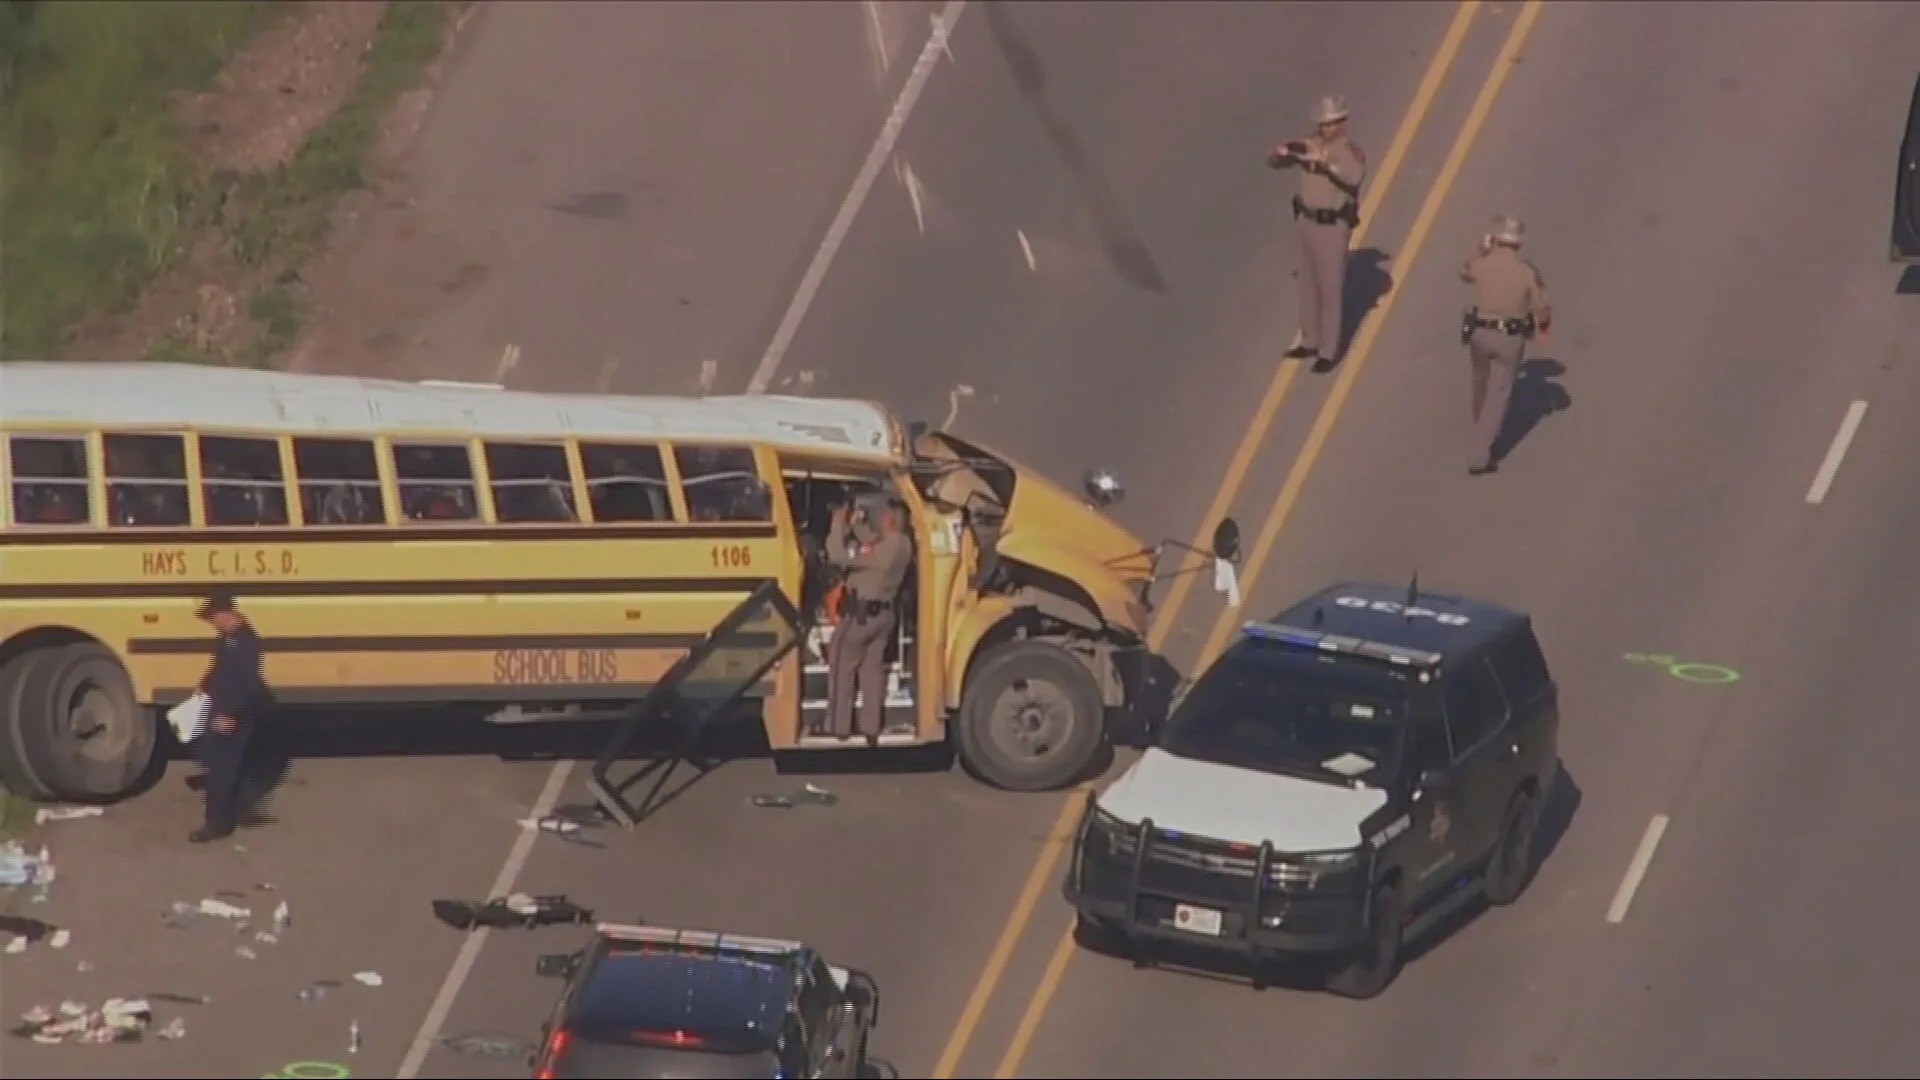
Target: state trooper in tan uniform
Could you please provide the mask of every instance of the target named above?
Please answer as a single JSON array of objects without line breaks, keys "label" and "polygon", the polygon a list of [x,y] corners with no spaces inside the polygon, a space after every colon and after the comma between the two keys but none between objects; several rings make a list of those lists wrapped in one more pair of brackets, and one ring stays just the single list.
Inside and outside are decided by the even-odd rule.
[{"label": "state trooper in tan uniform", "polygon": [[[873,745],[883,732],[887,693],[886,650],[897,624],[897,603],[914,557],[912,543],[905,532],[899,506],[889,503],[878,514],[877,531],[867,543],[856,542],[846,505],[833,511],[827,549],[829,563],[846,572],[846,594],[841,609],[841,619],[829,644],[829,734],[845,740],[857,731]],[[857,724],[855,714],[856,688],[861,698]]]},{"label": "state trooper in tan uniform", "polygon": [[1494,454],[1527,343],[1537,333],[1544,337],[1550,330],[1552,315],[1544,282],[1537,268],[1520,254],[1526,228],[1519,219],[1504,215],[1494,218],[1489,232],[1482,239],[1479,253],[1462,266],[1459,277],[1473,288],[1473,305],[1463,314],[1462,341],[1469,349],[1471,364],[1471,413],[1473,429],[1468,471],[1475,476],[1493,472],[1498,464]]},{"label": "state trooper in tan uniform", "polygon": [[1301,243],[1302,264],[1298,272],[1299,344],[1285,355],[1292,359],[1314,358],[1314,371],[1323,373],[1333,369],[1341,343],[1346,264],[1352,231],[1357,228],[1359,192],[1367,171],[1364,152],[1348,139],[1347,128],[1349,109],[1343,96],[1327,96],[1318,102],[1312,115],[1316,130],[1305,138],[1277,146],[1268,159],[1273,168],[1297,167],[1301,170],[1300,185],[1291,203]]}]

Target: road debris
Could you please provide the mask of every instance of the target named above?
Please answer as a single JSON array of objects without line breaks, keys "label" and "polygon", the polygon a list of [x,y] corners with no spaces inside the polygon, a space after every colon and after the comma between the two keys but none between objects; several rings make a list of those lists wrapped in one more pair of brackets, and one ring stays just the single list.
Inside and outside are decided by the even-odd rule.
[{"label": "road debris", "polygon": [[515,892],[508,896],[479,901],[440,899],[432,901],[432,910],[439,920],[456,929],[467,931],[482,928],[533,928],[557,925],[579,925],[594,921],[593,912],[558,894],[537,896]]},{"label": "road debris", "polygon": [[250,961],[257,958],[257,953],[252,949],[243,945],[237,947],[234,951],[234,955],[241,959]]},{"label": "road debris", "polygon": [[250,908],[241,906],[216,898],[206,898],[193,905],[188,905],[183,909],[180,903],[174,904],[174,910],[178,912],[216,918],[243,921],[251,918],[252,913]]},{"label": "road debris", "polygon": [[291,916],[289,904],[283,898],[275,908],[272,914],[272,932],[275,937],[283,936],[291,924]]},{"label": "road debris", "polygon": [[63,949],[71,942],[71,932],[66,929],[60,929],[55,931],[49,936],[48,943],[52,949]]},{"label": "road debris", "polygon": [[83,819],[104,815],[104,808],[95,806],[57,806],[37,808],[35,816],[35,825],[43,825],[54,822]]},{"label": "road debris", "polygon": [[534,1053],[534,1046],[526,1040],[509,1034],[489,1032],[477,1032],[443,1038],[442,1045],[456,1053],[505,1061],[523,1061]]},{"label": "road debris", "polygon": [[362,1040],[360,1027],[356,1020],[350,1022],[348,1036],[347,1053],[356,1054],[361,1051]]},{"label": "road debris", "polygon": [[528,831],[536,830],[568,837],[579,834],[583,827],[580,822],[557,815],[548,815],[544,817],[520,819],[519,824],[522,829]]},{"label": "road debris", "polygon": [[110,998],[96,1008],[74,1001],[65,1001],[53,1010],[39,1005],[21,1015],[11,1034],[45,1044],[101,1044],[135,1042],[143,1038],[153,1021],[152,1007],[145,999]]},{"label": "road debris", "polygon": [[186,1026],[183,1018],[175,1017],[167,1022],[156,1034],[158,1038],[170,1041],[178,1040],[184,1037],[186,1033]]},{"label": "road debris", "polygon": [[798,791],[788,794],[766,794],[753,796],[751,802],[755,807],[789,809],[805,805],[816,806],[830,806],[838,803],[838,795],[825,788],[808,782]]},{"label": "road debris", "polygon": [[384,983],[383,977],[377,972],[369,970],[357,972],[352,976],[353,980],[361,985],[372,988],[381,987]]}]

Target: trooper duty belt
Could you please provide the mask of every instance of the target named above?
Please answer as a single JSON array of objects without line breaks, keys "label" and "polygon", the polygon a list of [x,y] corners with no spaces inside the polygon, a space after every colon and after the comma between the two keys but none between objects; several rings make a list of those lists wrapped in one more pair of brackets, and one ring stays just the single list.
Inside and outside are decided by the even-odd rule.
[{"label": "trooper duty belt", "polygon": [[1470,309],[1463,314],[1463,334],[1470,335],[1473,331],[1488,330],[1514,336],[1533,337],[1536,331],[1536,320],[1530,315],[1521,317],[1503,318],[1483,316],[1475,309]]},{"label": "trooper duty belt", "polygon": [[1307,206],[1299,196],[1295,196],[1292,201],[1293,213],[1296,219],[1303,218],[1322,225],[1346,224],[1351,228],[1357,228],[1359,221],[1357,204],[1348,202],[1335,209],[1316,208]]}]

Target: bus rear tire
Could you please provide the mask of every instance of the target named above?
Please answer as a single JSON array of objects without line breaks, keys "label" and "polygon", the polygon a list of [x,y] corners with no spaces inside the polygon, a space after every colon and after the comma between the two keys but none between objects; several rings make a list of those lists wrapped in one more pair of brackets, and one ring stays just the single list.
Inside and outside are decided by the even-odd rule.
[{"label": "bus rear tire", "polygon": [[110,650],[90,642],[25,652],[0,670],[0,707],[4,707],[6,728],[0,740],[0,776],[15,793],[34,800],[106,801],[121,797],[135,788],[154,760],[159,730],[152,711],[139,704],[127,672]]},{"label": "bus rear tire", "polygon": [[965,684],[954,737],[956,752],[967,771],[988,784],[1007,790],[1032,792],[1062,789],[1084,778],[1105,745],[1105,710],[1099,685],[1083,662],[1058,645],[1028,638],[995,647],[975,665]]}]

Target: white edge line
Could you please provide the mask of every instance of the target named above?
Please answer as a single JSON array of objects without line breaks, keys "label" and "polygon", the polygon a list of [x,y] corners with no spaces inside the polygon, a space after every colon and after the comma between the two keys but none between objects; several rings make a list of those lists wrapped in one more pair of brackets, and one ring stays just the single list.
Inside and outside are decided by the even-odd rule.
[{"label": "white edge line", "polygon": [[[437,1043],[441,1031],[489,935],[489,929],[481,928],[468,933],[395,1074],[396,1080],[413,1080]],[[527,828],[518,835],[488,893],[487,899],[511,893],[529,858],[541,831]],[[551,814],[574,766],[570,760],[555,764],[533,805],[531,816],[537,819]]]},{"label": "white edge line", "polygon": [[1656,814],[1651,820],[1606,913],[1606,923],[1618,925],[1623,922],[1648,871],[1670,821],[1666,814]]},{"label": "white edge line", "polygon": [[947,51],[947,42],[969,0],[950,0],[937,17],[929,37],[897,97],[882,128],[824,236],[749,383],[747,393],[765,393],[817,295],[826,274],[849,233],[854,220],[884,168],[941,55]]},{"label": "white edge line", "polygon": [[1850,404],[1807,493],[1806,502],[1811,505],[1818,505],[1823,502],[1833,483],[1868,409],[1868,401],[1856,400]]}]

